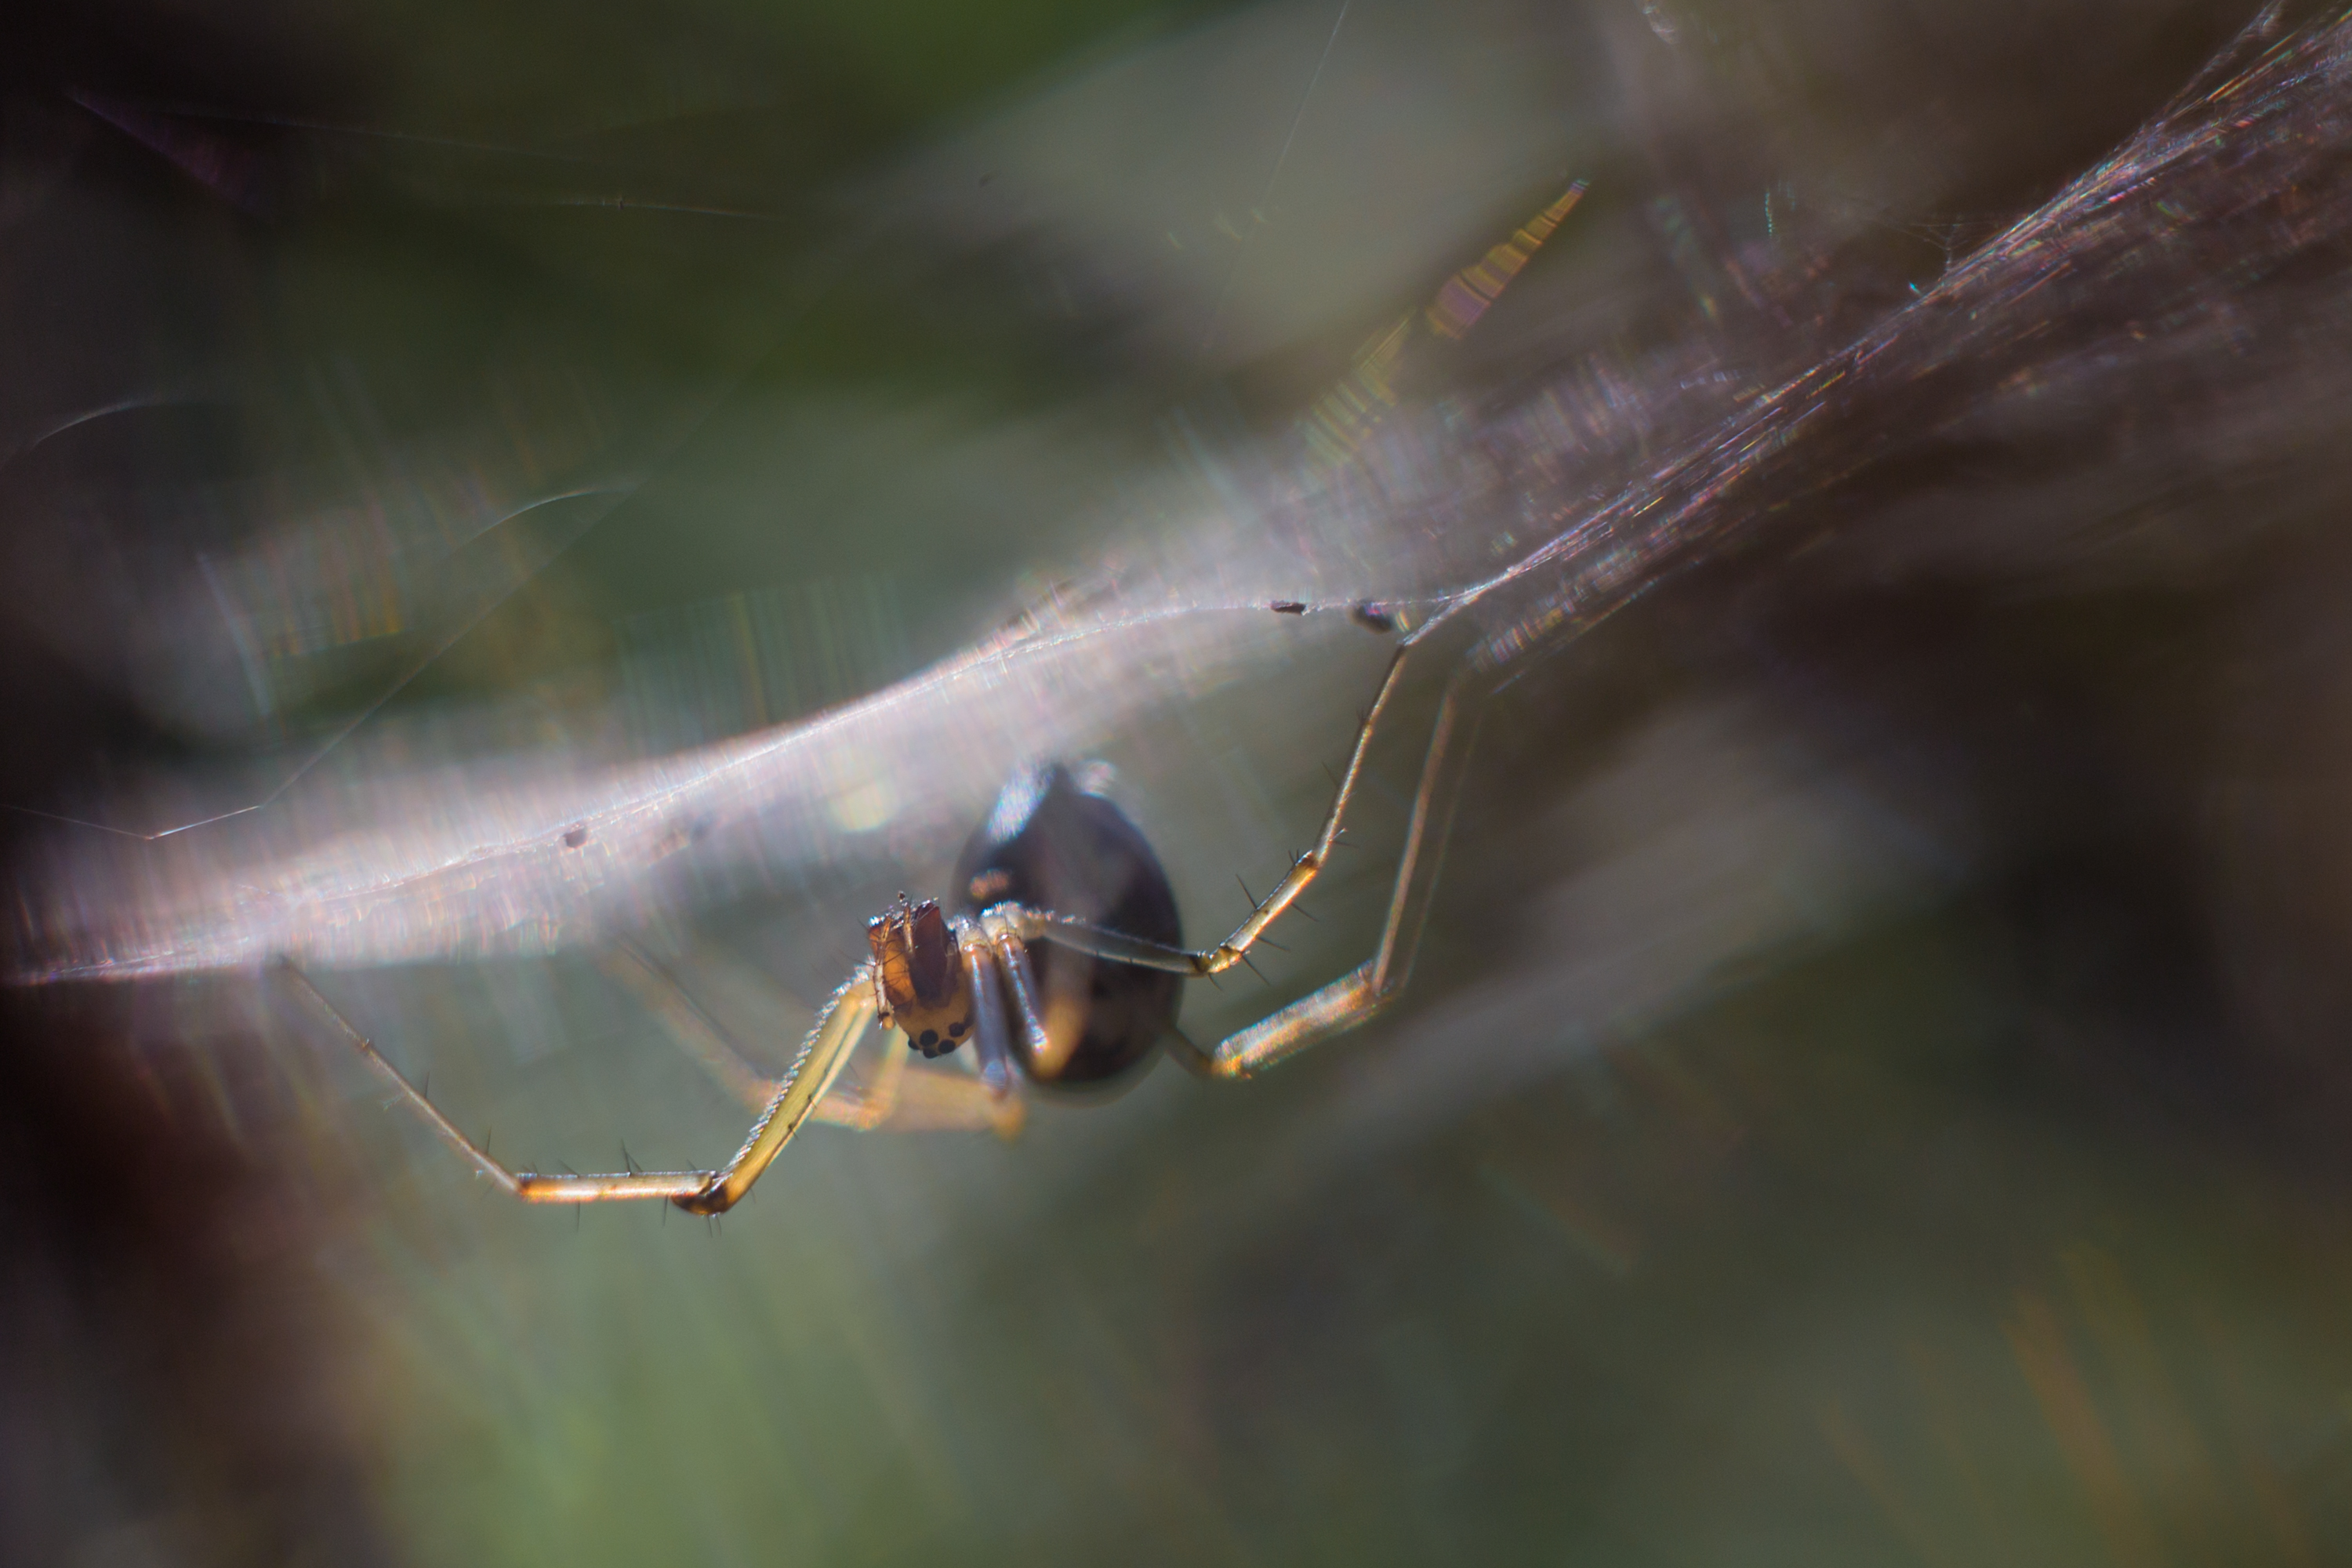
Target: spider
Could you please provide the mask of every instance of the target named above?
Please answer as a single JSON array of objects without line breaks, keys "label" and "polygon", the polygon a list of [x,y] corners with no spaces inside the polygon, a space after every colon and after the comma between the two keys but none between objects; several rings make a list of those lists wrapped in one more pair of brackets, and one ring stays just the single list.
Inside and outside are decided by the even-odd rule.
[{"label": "spider", "polygon": [[856,1127],[874,1127],[898,1108],[908,1052],[890,1052],[864,1086],[839,1083],[850,1058],[877,1021],[903,1034],[912,1051],[932,1058],[971,1047],[979,1071],[971,1077],[924,1074],[933,1123],[1017,1127],[1024,1089],[1102,1084],[1131,1074],[1163,1046],[1184,1067],[1207,1079],[1244,1079],[1373,1016],[1406,983],[1474,726],[1465,722],[1476,685],[1458,676],[1447,688],[1426,754],[1383,931],[1373,955],[1350,973],[1202,1050],[1174,1028],[1181,980],[1214,975],[1236,964],[1312,883],[1338,846],[1370,742],[1398,689],[1412,638],[1390,663],[1316,841],[1223,942],[1197,951],[1181,947],[1178,910],[1166,873],[1141,832],[1110,802],[1056,764],[1024,771],[1009,784],[959,858],[954,911],[905,897],[868,923],[870,953],[832,994],[782,1078],[763,1079],[652,956],[625,942],[608,954],[605,967],[662,1013],[673,1034],[759,1114],[740,1149],[717,1170],[551,1174],[510,1169],[466,1135],[289,962],[278,971],[443,1139],[500,1188],[528,1202],[563,1204],[661,1198],[693,1215],[719,1215],[739,1202],[811,1116]]},{"label": "spider", "polygon": [[[1382,935],[1373,956],[1352,972],[1202,1051],[1174,1027],[1181,979],[1213,976],[1239,963],[1318,875],[1335,848],[1370,743],[1414,645],[1452,614],[1444,610],[1413,628],[1396,605],[1367,599],[1348,607],[1349,620],[1378,636],[1404,633],[1358,736],[1318,838],[1234,932],[1211,949],[1183,949],[1172,889],[1144,836],[1108,800],[1083,789],[1059,766],[1033,770],[1011,783],[960,858],[956,911],[905,900],[868,922],[871,956],[835,988],[782,1079],[764,1079],[655,959],[625,942],[604,955],[606,971],[636,991],[680,1042],[758,1115],[740,1149],[719,1170],[556,1175],[511,1170],[470,1140],[288,960],[278,970],[443,1138],[504,1190],[530,1202],[571,1204],[661,1197],[695,1215],[717,1215],[738,1203],[807,1119],[872,1128],[898,1110],[907,1054],[891,1053],[866,1085],[839,1085],[846,1063],[875,1022],[898,1029],[927,1058],[973,1047],[978,1079],[922,1079],[934,1123],[1017,1127],[1022,1087],[1096,1084],[1129,1075],[1161,1047],[1203,1078],[1245,1078],[1372,1016],[1404,985],[1450,823],[1452,796],[1475,727],[1463,722],[1495,683],[1463,664],[1447,686],[1429,746]],[[1478,262],[1456,274],[1425,315],[1430,332],[1458,340],[1579,203],[1587,186],[1581,179]],[[1408,315],[1318,410],[1342,450],[1353,447],[1378,418],[1363,389],[1393,405],[1386,382],[1413,327]],[[1266,606],[1279,616],[1307,614],[1306,600],[1276,598]],[[1457,609],[1516,575],[1509,572],[1456,602]],[[584,845],[587,829],[573,827],[563,843]]]}]

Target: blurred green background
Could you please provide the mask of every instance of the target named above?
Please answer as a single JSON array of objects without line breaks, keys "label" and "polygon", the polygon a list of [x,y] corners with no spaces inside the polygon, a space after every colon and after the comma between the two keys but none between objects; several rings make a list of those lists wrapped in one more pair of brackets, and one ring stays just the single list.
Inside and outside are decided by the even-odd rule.
[{"label": "blurred green background", "polygon": [[[2352,1555],[2352,1250],[2332,1063],[2267,1045],[2210,949],[2224,877],[2182,847],[2213,807],[2213,718],[2261,656],[2232,641],[2243,579],[2176,594],[2000,577],[1886,584],[1881,616],[1738,561],[1653,597],[1512,688],[1489,721],[1417,982],[1391,1016],[1254,1085],[1210,1089],[1166,1068],[1107,1104],[1040,1106],[1020,1141],[813,1130],[723,1226],[643,1208],[541,1214],[486,1194],[327,1041],[237,976],[46,998],[211,1159],[242,1173],[207,1229],[230,1264],[200,1275],[207,1373],[152,1378],[163,1420],[96,1373],[59,1372],[55,1448],[29,1413],[5,1436],[24,1551],[73,1563],[383,1560],[458,1564],[827,1562],[2317,1564]],[[226,20],[132,8],[47,26],[9,98],[10,314],[29,374],[5,400],[15,431],[131,396],[138,415],[16,448],[10,643],[55,728],[8,772],[11,797],[57,805],[150,766],[277,769],[440,647],[370,732],[422,758],[555,742],[629,756],[786,721],[913,672],[1188,497],[1248,482],[1363,342],[1568,184],[1593,180],[1591,205],[1419,400],[1470,421],[1589,350],[1738,334],[1668,266],[1679,200],[1727,256],[1769,221],[1766,190],[1836,213],[1843,266],[1891,300],[2106,151],[2230,36],[2245,6],[1700,5],[1013,4],[295,11]],[[700,1164],[731,1148],[742,1119],[582,956],[321,979],[467,1124],[546,1167]],[[1109,752],[1202,938],[1311,826],[1380,651],[1372,645],[1139,726]],[[717,1012],[781,1060],[887,887],[824,875],[669,932]],[[1356,962],[1386,869],[1335,875],[1273,978],[1286,995]],[[268,658],[228,645],[177,573],[205,554],[273,564],[223,589],[278,628]],[[1378,758],[1367,833],[1392,847],[1416,762],[1409,737]],[[26,1267],[16,1311],[65,1345],[90,1317]],[[227,1460],[203,1412],[277,1401],[294,1413]],[[336,565],[385,536],[447,544],[407,576]],[[1254,980],[1189,1005],[1197,1036],[1256,1016]],[[2333,561],[2316,532],[2282,546],[2269,582]],[[2303,710],[2315,757],[2341,728],[2323,687]]]}]

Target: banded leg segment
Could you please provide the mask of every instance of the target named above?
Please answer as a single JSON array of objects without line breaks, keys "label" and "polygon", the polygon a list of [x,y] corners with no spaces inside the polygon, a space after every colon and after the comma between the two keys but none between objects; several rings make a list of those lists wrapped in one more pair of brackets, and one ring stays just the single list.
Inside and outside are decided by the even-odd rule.
[{"label": "banded leg segment", "polygon": [[276,971],[290,989],[328,1021],[436,1132],[500,1188],[527,1202],[568,1204],[660,1197],[695,1214],[720,1214],[739,1201],[823,1099],[873,1019],[876,1006],[870,967],[863,964],[836,990],[734,1157],[719,1170],[556,1175],[511,1170],[467,1137],[320,992],[305,973],[290,963],[280,963]]}]

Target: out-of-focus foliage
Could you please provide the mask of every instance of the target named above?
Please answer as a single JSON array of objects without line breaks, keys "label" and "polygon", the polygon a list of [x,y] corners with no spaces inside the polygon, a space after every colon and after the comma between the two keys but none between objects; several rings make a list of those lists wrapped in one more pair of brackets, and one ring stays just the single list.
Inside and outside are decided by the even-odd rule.
[{"label": "out-of-focus foliage", "polygon": [[[499,1205],[247,973],[9,995],[0,1541],[26,1560],[770,1561],[2328,1563],[2347,1552],[2347,931],[2342,355],[2350,257],[2333,245],[2336,114],[2318,98],[2247,134],[2244,182],[2131,185],[2126,235],[2084,213],[1969,320],[1902,339],[2013,351],[1902,381],[1793,435],[1755,543],[1675,578],[1520,675],[1489,718],[1413,992],[1381,1024],[1248,1087],[1212,1092],[1164,1069],[1109,1104],[1041,1106],[1019,1143],[812,1131],[719,1231],[638,1208],[557,1216]],[[404,770],[565,755],[602,767],[809,715],[966,646],[1061,576],[1282,522],[1265,496],[1311,471],[1402,562],[1552,528],[1509,482],[1534,422],[1573,426],[1546,502],[1590,475],[1594,510],[1771,387],[1880,327],[2154,117],[2252,16],[2229,5],[1432,6],[1362,1],[1209,12],[1088,6],[287,14],[241,30],[142,12],[30,36],[0,136],[0,319],[31,370],[2,385],[9,800],[152,826],[295,784],[289,815]],[[467,1126],[545,1166],[698,1165],[732,1147],[741,1119],[581,952],[319,977]],[[1309,828],[1381,644],[1336,618],[1330,643],[1198,696],[1158,675],[1105,725],[1118,790],[1171,867],[1192,934],[1221,929]],[[888,865],[842,856],[672,909],[651,934],[751,1049],[781,1061],[882,895],[939,877],[935,850]],[[1420,360],[1355,468],[1296,431],[1395,321],[1577,179],[1585,203],[1457,348]],[[1405,730],[1375,757],[1360,857],[1255,980],[1187,1003],[1202,1035],[1339,972],[1368,942],[1418,756]],[[2234,71],[2335,20],[2317,10],[2241,40]],[[2099,299],[2065,294],[2068,255],[2113,268]],[[2052,299],[2074,301],[2021,348],[2001,329]]]}]

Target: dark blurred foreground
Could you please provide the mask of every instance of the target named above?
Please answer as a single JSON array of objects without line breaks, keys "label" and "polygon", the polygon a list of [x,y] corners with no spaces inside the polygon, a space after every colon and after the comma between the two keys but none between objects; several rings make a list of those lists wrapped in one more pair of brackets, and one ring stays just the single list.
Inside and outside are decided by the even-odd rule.
[{"label": "dark blurred foreground", "polygon": [[[498,1207],[241,978],[2,998],[0,1555],[17,1562],[1024,1560],[2317,1563],[2352,1559],[2352,1167],[2346,1163],[2352,701],[2345,616],[2346,253],[2280,243],[2291,268],[2200,258],[2210,286],[2133,320],[2126,276],[2058,376],[1998,384],[1932,433],[1861,407],[1799,522],[1674,582],[1525,675],[1490,717],[1415,993],[1393,1019],[1255,1086],[1211,1094],[1165,1070],[1110,1106],[1041,1112],[1020,1144],[814,1135],[718,1236],[645,1212],[549,1216]],[[1212,62],[1282,49],[1275,142],[1328,35],[1324,13],[1103,14],[1038,7],[985,41],[918,11],[881,23],[401,16],[341,30],[289,16],[238,31],[131,12],[49,33],[8,68],[1,315],[28,367],[8,390],[5,798],[57,804],[131,768],[205,760],[221,734],[153,695],[160,630],[120,615],[148,542],[236,542],[254,476],[307,468],[221,410],[205,376],[331,409],[358,470],[422,433],[488,422],[499,344],[566,373],[514,404],[528,438],[636,443],[676,487],[733,387],[775,378],[878,406],[960,400],[1006,424],[1073,404],[1217,411],[1236,440],[1273,439],[1394,299],[1290,334],[1237,313],[1229,359],[1159,321],[1149,286],[1056,226],[859,262],[834,315],[788,346],[770,288],[849,227],[841,195],[1074,72],[1177,40]],[[1981,19],[1828,4],[1478,13],[1470,49],[1578,63],[1541,130],[1594,184],[1595,233],[1647,237],[1614,267],[1528,277],[1460,376],[1463,444],[1589,363],[1752,374],[1838,346],[2126,138],[2248,20],[2231,5],[2036,8]],[[688,1160],[736,1135],[734,1112],[622,1023],[584,962],[347,984],[465,1114],[584,1159]],[[908,605],[963,603],[921,564],[971,547],[954,514],[890,528],[834,517],[601,534],[451,651],[417,700],[521,690],[562,722],[574,689],[612,679],[614,625],[770,576],[887,577]],[[2332,234],[2347,150],[2315,110],[2242,221]],[[1138,749],[1198,766],[1197,793],[1242,799],[1290,731],[1209,716]],[[737,216],[722,232],[599,228],[574,197],[617,190]],[[1790,216],[1828,207],[1841,238],[1783,262],[1772,314],[1731,280]],[[1376,872],[1345,884],[1296,961],[1337,971]],[[34,440],[131,391],[195,413]],[[1226,841],[1148,823],[1168,857],[1222,884]],[[383,163],[320,126],[398,126],[431,146]],[[1474,232],[1394,290],[1405,301],[1487,242]],[[1419,15],[1366,5],[1339,48]],[[1116,471],[1142,449],[1093,430],[1088,450]]]}]

